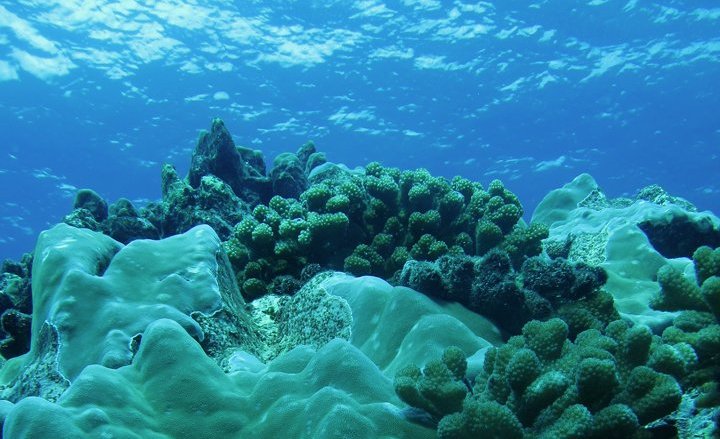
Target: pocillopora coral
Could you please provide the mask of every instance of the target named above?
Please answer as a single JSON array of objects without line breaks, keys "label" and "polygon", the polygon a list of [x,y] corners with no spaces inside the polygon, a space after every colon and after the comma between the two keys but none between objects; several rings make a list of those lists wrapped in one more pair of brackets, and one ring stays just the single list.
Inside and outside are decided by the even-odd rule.
[{"label": "pocillopora coral", "polygon": [[720,371],[720,248],[713,249],[702,245],[693,254],[694,279],[686,276],[681,272],[671,266],[664,266],[658,272],[658,281],[662,289],[650,305],[661,310],[680,311],[669,327],[665,328],[662,334],[663,340],[673,347],[655,358],[656,362],[671,371],[677,370],[677,357],[687,357],[692,355],[698,365],[682,377],[686,386],[695,386],[705,393],[703,405],[720,405],[720,397],[717,392],[717,382]]},{"label": "pocillopora coral", "polygon": [[[303,267],[312,262],[333,269],[342,269],[354,275],[372,274],[390,280],[408,259],[433,261],[446,254],[483,254],[495,247],[500,247],[510,255],[512,263],[518,268],[526,258],[541,253],[540,241],[547,236],[547,229],[538,225],[525,226],[520,220],[522,209],[517,198],[496,179],[485,191],[480,185],[458,177],[450,181],[430,175],[426,170],[406,171],[385,167],[375,162],[367,165],[364,170],[349,171],[331,164],[321,165],[309,175],[310,186],[295,199],[276,195],[265,205],[258,205],[251,215],[239,222],[226,246],[232,258],[241,285],[252,278],[265,282],[267,291],[276,291],[272,284],[277,276],[288,275],[298,278]],[[248,265],[254,262],[264,267],[260,277],[248,276]],[[252,283],[252,295],[259,290]],[[250,291],[242,291],[251,298]]]},{"label": "pocillopora coral", "polygon": [[[471,389],[463,372],[461,353],[455,348],[448,348],[441,360],[430,361],[423,369],[411,365],[396,374],[395,390],[403,401],[426,412],[438,422],[438,434],[440,438],[509,437],[518,438],[527,437],[562,438],[585,437],[628,437],[638,432],[640,427],[671,413],[678,407],[682,393],[677,381],[654,358],[666,355],[669,347],[643,326],[631,326],[620,320],[610,323],[604,331],[590,330],[580,333],[573,343],[567,339],[568,327],[561,319],[552,319],[545,322],[532,321],[523,326],[522,335],[513,337],[503,346],[490,349],[486,354],[482,371],[475,378]],[[693,367],[691,359],[677,356],[677,366],[682,369]]]},{"label": "pocillopora coral", "polygon": [[563,259],[548,260],[538,257],[526,258],[519,270],[514,269],[511,254],[501,249],[494,249],[481,257],[462,254],[444,255],[433,262],[413,260],[405,263],[397,279],[399,283],[431,296],[459,302],[471,309],[493,320],[498,326],[512,334],[517,334],[526,322],[533,319],[545,319],[560,314],[568,319],[572,336],[584,330],[593,328],[600,329],[612,320],[619,318],[609,295],[601,289],[607,278],[604,270],[581,263],[572,265]]}]

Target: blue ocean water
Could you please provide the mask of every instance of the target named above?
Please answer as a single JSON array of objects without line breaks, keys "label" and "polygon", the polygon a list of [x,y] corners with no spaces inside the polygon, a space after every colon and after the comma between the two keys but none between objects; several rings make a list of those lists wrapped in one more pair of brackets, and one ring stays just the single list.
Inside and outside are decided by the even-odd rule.
[{"label": "blue ocean water", "polygon": [[32,250],[37,234],[69,213],[76,188],[91,187],[111,202],[122,196],[140,202],[160,197],[160,165],[169,161],[184,175],[199,130],[208,128],[213,117],[222,117],[238,144],[263,150],[268,160],[311,139],[329,160],[355,166],[371,161],[404,168],[426,167],[436,175],[460,175],[486,183],[500,177],[530,212],[545,194],[583,172],[590,172],[610,195],[629,194],[653,182],[707,210],[720,211],[720,117],[720,9],[714,1],[559,1],[446,2],[434,0],[268,1],[4,0],[0,2],[0,118],[3,135],[0,148],[0,259]]}]

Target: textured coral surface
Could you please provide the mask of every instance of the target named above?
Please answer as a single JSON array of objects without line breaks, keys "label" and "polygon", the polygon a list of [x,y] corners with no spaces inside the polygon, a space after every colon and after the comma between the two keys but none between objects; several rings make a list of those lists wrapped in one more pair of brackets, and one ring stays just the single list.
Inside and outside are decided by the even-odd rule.
[{"label": "textured coral surface", "polygon": [[77,191],[72,210],[60,223],[40,234],[34,251],[16,262],[5,261],[0,274],[0,414],[5,438],[399,437],[488,438],[630,438],[711,435],[716,426],[720,401],[720,219],[652,185],[630,198],[609,199],[587,173],[547,195],[526,224],[520,200],[498,179],[485,185],[459,177],[435,177],[424,169],[402,170],[374,162],[355,169],[332,163],[308,141],[294,153],[281,153],[267,166],[261,152],[239,146],[218,118],[199,137],[184,179],[171,164],[161,168],[162,199],[137,209],[127,198],[109,203],[89,188]]}]

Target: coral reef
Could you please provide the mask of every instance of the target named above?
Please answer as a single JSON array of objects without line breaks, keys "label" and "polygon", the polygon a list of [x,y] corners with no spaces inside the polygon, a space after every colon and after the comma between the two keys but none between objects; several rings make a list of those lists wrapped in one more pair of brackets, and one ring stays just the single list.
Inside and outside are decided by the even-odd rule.
[{"label": "coral reef", "polygon": [[[35,397],[25,398],[11,409],[4,426],[4,433],[10,437],[101,438],[107,436],[173,438],[223,437],[227,438],[292,436],[302,438],[369,437],[403,437],[432,438],[432,430],[403,420],[401,412],[393,404],[396,400],[386,378],[354,347],[339,338],[316,350],[304,346],[283,356],[269,367],[253,368],[253,364],[237,356],[238,370],[228,376],[206,357],[195,341],[174,321],[163,319],[152,323],[146,330],[143,340],[132,364],[120,369],[109,369],[94,365],[85,369],[58,404]],[[345,373],[353,373],[354,380],[338,379],[337,364],[343,364]]]},{"label": "coral reef", "polygon": [[[61,224],[41,234],[35,253],[44,257],[34,263],[34,302],[31,352],[8,361],[2,368],[3,434],[9,437],[106,437],[110,435],[156,437],[244,437],[249,434],[272,437],[282,433],[298,437],[336,437],[343,434],[402,437],[433,437],[433,429],[410,422],[393,392],[391,377],[402,364],[439,354],[448,344],[462,346],[462,355],[471,355],[499,341],[498,330],[483,318],[462,309],[445,309],[415,291],[394,287],[377,279],[358,279],[341,274],[319,273],[295,296],[266,296],[254,305],[245,303],[233,280],[219,238],[209,226],[198,226],[183,234],[160,240],[136,240],[126,246],[100,233]],[[402,317],[394,311],[403,308]]]},{"label": "coral reef", "polygon": [[[701,246],[693,254],[694,275],[686,275],[670,265],[662,267],[657,274],[660,291],[651,303],[653,308],[669,311],[680,311],[669,326],[662,333],[663,341],[678,350],[692,350],[695,354],[697,365],[691,372],[683,376],[682,382],[685,387],[698,389],[699,393],[695,398],[695,404],[700,407],[711,407],[720,405],[720,396],[717,389],[720,381],[720,247],[713,250],[709,247]],[[673,366],[672,360],[658,359],[659,364],[669,363],[665,367],[671,370]]]},{"label": "coral reef", "polygon": [[307,186],[307,175],[312,169],[325,161],[323,155],[316,152],[313,143],[304,144],[296,154],[284,153],[275,160],[275,165],[268,175],[262,154],[258,151],[236,146],[223,122],[219,119],[214,119],[209,131],[202,131],[192,155],[189,172],[186,178],[181,178],[173,166],[166,163],[162,169],[162,201],[153,202],[137,210],[129,200],[121,199],[110,206],[96,193],[88,188],[77,192],[72,212],[64,218],[64,222],[70,225],[104,233],[116,240],[126,244],[136,239],[157,239],[183,233],[200,224],[209,224],[224,241],[229,238],[235,225],[257,204],[268,201],[274,193],[297,197]]},{"label": "coral reef", "polygon": [[[547,228],[539,224],[526,225],[520,218],[523,212],[518,198],[496,179],[485,189],[479,184],[457,176],[451,180],[432,176],[426,170],[402,171],[375,163],[353,170],[327,162],[312,143],[305,144],[295,153],[284,153],[275,158],[272,169],[267,173],[260,152],[236,146],[222,121],[215,119],[209,132],[202,132],[193,153],[188,178],[182,179],[170,164],[162,169],[162,200],[137,210],[129,200],[121,199],[110,206],[92,190],[78,191],[73,212],[65,217],[66,224],[101,232],[125,244],[141,238],[157,239],[182,233],[199,224],[210,225],[220,237],[236,273],[238,286],[248,300],[270,293],[293,294],[303,285],[303,270],[309,266],[344,270],[355,275],[373,275],[398,282],[401,271],[408,261],[434,261],[445,255],[480,256],[497,249],[507,255],[513,270],[519,271],[525,259],[542,253],[541,240],[547,237]],[[516,303],[522,304],[517,292],[509,292],[506,298],[481,300],[489,315],[500,300],[506,300],[505,313]],[[528,316],[510,325],[517,331]]]},{"label": "coral reef", "polygon": [[713,245],[720,229],[720,219],[709,212],[700,212],[687,201],[669,195],[657,186],[646,187],[634,198],[609,199],[590,175],[582,174],[561,188],[550,192],[539,204],[532,216],[532,221],[549,226],[549,237],[544,243],[545,247],[573,262],[582,262],[604,268],[609,275],[605,288],[613,297],[616,307],[622,316],[635,322],[645,324],[658,332],[671,323],[674,314],[651,308],[649,304],[659,291],[656,275],[661,266],[670,265],[681,271],[691,269],[688,258],[699,245]]},{"label": "coral reef", "polygon": [[431,176],[426,170],[404,171],[371,163],[363,169],[349,170],[341,166],[326,163],[313,169],[308,176],[309,186],[295,199],[276,195],[266,204],[256,205],[251,214],[238,223],[226,246],[244,294],[250,298],[266,292],[278,292],[278,278],[286,285],[289,277],[300,279],[302,268],[310,264],[318,264],[327,268],[344,270],[355,275],[371,275],[393,280],[408,260],[433,261],[444,255],[482,255],[495,248],[501,248],[509,255],[512,265],[519,268],[527,257],[537,255],[542,251],[540,243],[548,231],[540,225],[527,226],[519,220],[523,211],[517,198],[496,179],[486,190],[476,183],[457,177],[451,180]]},{"label": "coral reef", "polygon": [[2,329],[0,341],[0,353],[6,360],[20,355],[28,351],[30,346],[30,324],[32,309],[32,268],[33,258],[32,254],[25,254],[19,263],[8,260],[4,261],[0,269],[0,328]]},{"label": "coral reef", "polygon": [[209,133],[205,131],[200,133],[191,161],[187,179],[188,184],[195,189],[199,188],[204,177],[211,175],[224,182],[231,188],[232,192],[244,202],[254,205],[268,198],[271,191],[272,181],[265,176],[265,168],[261,153],[244,148],[238,149],[235,145],[231,135],[221,119],[213,119]]},{"label": "coral reef", "polygon": [[221,238],[226,238],[231,232],[233,225],[243,217],[248,211],[247,205],[239,199],[228,184],[217,177],[212,175],[203,176],[197,188],[193,188],[187,181],[179,177],[173,166],[165,164],[162,170],[162,201],[158,203],[150,203],[146,209],[148,218],[162,233],[164,237],[182,233],[199,224],[209,224]]},{"label": "coral reef", "polygon": [[100,197],[97,193],[89,189],[82,189],[77,192],[72,212],[65,216],[63,220],[66,224],[76,227],[102,232],[121,242],[126,244],[135,239],[158,239],[160,235],[158,229],[136,209],[130,200],[120,199],[108,208],[107,202]]},{"label": "coral reef", "polygon": [[131,362],[133,340],[150,322],[167,317],[177,322],[191,335],[202,341],[207,337],[201,325],[192,317],[196,314],[215,315],[223,309],[235,319],[237,334],[244,334],[235,341],[250,348],[256,344],[252,325],[246,322],[242,308],[244,304],[233,281],[232,272],[221,248],[220,240],[209,226],[199,226],[186,233],[159,241],[136,240],[126,246],[100,233],[60,224],[40,235],[35,252],[44,256],[33,264],[32,344],[29,354],[16,358],[15,376],[5,375],[6,382],[1,394],[4,399],[17,400],[22,396],[37,395],[49,398],[63,390],[55,385],[45,386],[39,369],[52,369],[52,374],[63,377],[60,383],[74,379],[89,363],[111,367],[120,367]]},{"label": "coral reef", "polygon": [[533,319],[545,319],[558,314],[563,315],[571,326],[571,336],[587,329],[599,329],[619,317],[612,304],[612,300],[601,288],[606,280],[605,270],[581,263],[571,264],[563,259],[548,260],[540,257],[528,257],[519,270],[514,270],[510,255],[504,250],[494,249],[482,257],[475,257],[464,255],[444,255],[434,262],[424,261],[407,261],[399,275],[399,283],[431,296],[459,302],[472,310],[492,319],[498,326],[511,334],[517,334],[525,323]]},{"label": "coral reef", "polygon": [[127,244],[137,239],[158,239],[160,236],[158,229],[148,219],[141,216],[130,200],[122,198],[110,205],[109,211],[109,215],[102,225],[102,230],[105,234],[122,243]]},{"label": "coral reef", "polygon": [[663,360],[673,348],[663,342],[643,325],[630,326],[619,320],[610,323],[602,332],[594,329],[580,333],[573,343],[568,338],[568,327],[561,319],[552,319],[545,322],[531,321],[522,328],[522,335],[511,338],[504,346],[490,349],[486,354],[482,371],[475,378],[471,388],[466,378],[462,352],[450,346],[444,353],[442,359],[428,362],[423,369],[411,365],[399,372],[395,380],[395,389],[400,398],[408,404],[428,412],[438,423],[438,437],[445,438],[501,437],[521,438],[526,437],[568,438],[575,437],[631,437],[643,427],[672,413],[680,404],[682,393],[673,373],[681,375],[694,366],[692,358],[687,352],[673,357],[674,369],[668,371]]},{"label": "coral reef", "polygon": [[354,437],[641,438],[662,430],[683,437],[710,432],[720,398],[720,219],[652,185],[631,198],[609,199],[586,173],[545,197],[527,225],[519,199],[497,179],[484,186],[461,177],[439,178],[422,169],[402,170],[373,163],[354,169],[328,162],[310,141],[294,152],[277,155],[268,171],[261,152],[237,146],[222,121],[215,118],[209,131],[200,134],[185,179],[170,164],[162,167],[162,199],[139,208],[123,197],[110,205],[89,188],[77,191],[72,210],[60,224],[40,234],[35,252],[19,262],[5,261],[0,272],[0,421],[6,437]]}]

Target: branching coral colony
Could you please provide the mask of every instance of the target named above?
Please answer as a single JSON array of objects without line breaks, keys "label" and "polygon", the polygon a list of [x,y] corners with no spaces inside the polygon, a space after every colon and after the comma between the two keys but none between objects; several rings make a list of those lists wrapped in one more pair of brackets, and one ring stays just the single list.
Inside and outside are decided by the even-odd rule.
[{"label": "branching coral colony", "polygon": [[641,325],[632,326],[621,320],[612,321],[601,330],[591,329],[581,332],[571,342],[567,323],[557,317],[544,322],[532,321],[523,326],[521,335],[511,337],[505,345],[487,351],[482,371],[475,377],[472,388],[466,386],[467,363],[462,352],[452,346],[448,348],[441,359],[429,363],[422,369],[411,365],[399,372],[395,379],[395,391],[405,402],[430,414],[438,423],[438,435],[442,438],[501,437],[505,438],[540,437],[585,437],[610,438],[641,437],[642,427],[669,415],[678,408],[684,391],[693,394],[696,408],[716,407],[720,401],[718,382],[720,375],[720,250],[702,246],[693,253],[695,280],[690,280],[674,267],[665,266],[657,273],[661,291],[651,305],[658,310],[681,311],[661,336],[653,335],[648,327]]},{"label": "branching coral colony", "polygon": [[[657,276],[663,292],[653,304],[657,309],[682,311],[660,337],[641,324],[634,326],[619,319],[611,297],[603,288],[608,276],[601,268],[567,262],[554,251],[543,252],[543,240],[549,236],[547,226],[522,222],[523,210],[518,198],[496,179],[486,187],[459,176],[449,180],[433,176],[426,170],[398,170],[374,162],[353,170],[331,163],[308,142],[294,154],[280,154],[268,173],[260,152],[236,146],[222,121],[215,119],[210,130],[200,135],[187,178],[180,178],[172,165],[162,167],[162,200],[138,210],[124,198],[109,206],[94,191],[82,190],[77,195],[73,212],[64,219],[69,225],[100,231],[124,243],[140,238],[162,238],[187,231],[197,224],[210,224],[222,239],[242,293],[248,301],[270,293],[292,294],[319,271],[343,270],[357,276],[370,274],[444,300],[455,301],[494,321],[509,339],[505,345],[487,350],[481,372],[471,377],[461,350],[449,347],[441,358],[422,367],[408,366],[397,375],[394,388],[404,402],[428,414],[437,424],[440,438],[477,437],[631,437],[677,409],[684,391],[699,389],[703,405],[716,406],[720,339],[720,250],[703,247],[695,251],[696,282],[667,266]],[[6,336],[0,347],[7,358],[28,350],[31,256],[20,263],[3,265],[2,323]]]}]

